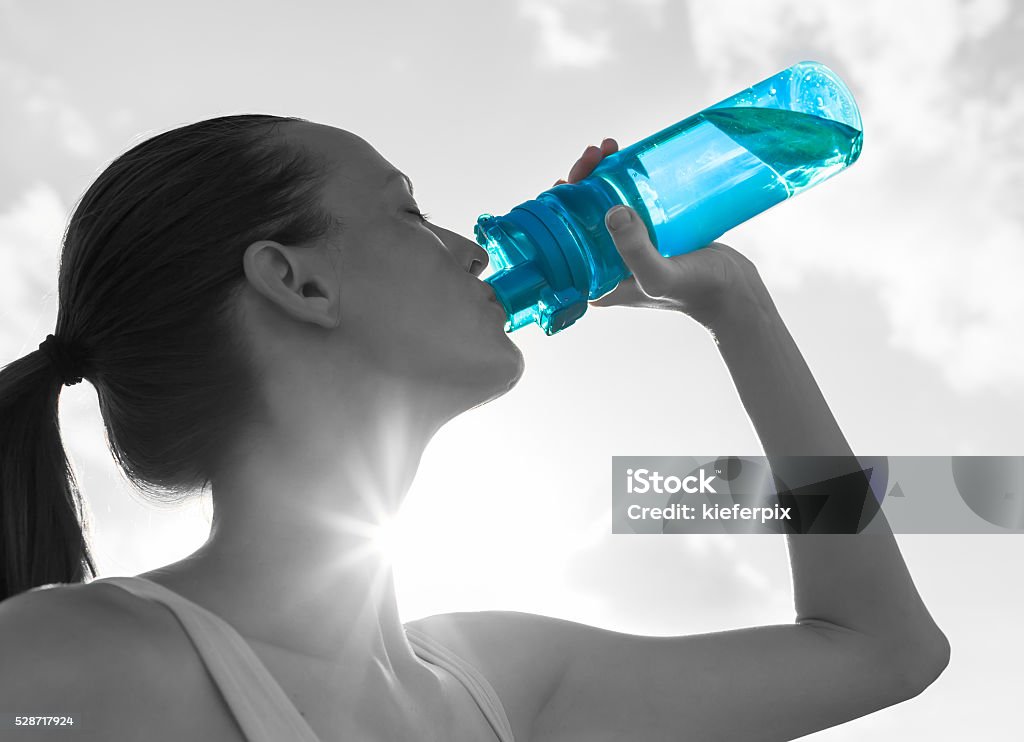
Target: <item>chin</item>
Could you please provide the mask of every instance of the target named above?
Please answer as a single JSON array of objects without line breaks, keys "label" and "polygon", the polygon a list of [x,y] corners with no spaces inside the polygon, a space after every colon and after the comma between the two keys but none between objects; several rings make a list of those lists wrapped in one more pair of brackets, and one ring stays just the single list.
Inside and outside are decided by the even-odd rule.
[{"label": "chin", "polygon": [[501,372],[500,375],[505,379],[505,383],[502,393],[509,391],[519,382],[525,370],[525,359],[521,349],[506,335],[504,336],[505,344],[505,348],[499,354],[502,358]]},{"label": "chin", "polygon": [[466,379],[466,388],[475,390],[471,404],[466,409],[475,408],[494,400],[509,392],[520,380],[525,370],[525,360],[520,348],[507,339],[505,347],[487,356],[487,363],[480,366],[470,379]]}]

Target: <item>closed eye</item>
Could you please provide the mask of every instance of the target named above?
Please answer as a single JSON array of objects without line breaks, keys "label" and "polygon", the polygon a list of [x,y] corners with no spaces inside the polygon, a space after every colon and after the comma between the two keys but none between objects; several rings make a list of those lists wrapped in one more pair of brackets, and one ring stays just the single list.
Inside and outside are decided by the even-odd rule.
[{"label": "closed eye", "polygon": [[430,215],[422,212],[417,209],[409,209],[408,212],[418,217],[421,221],[425,222],[429,220]]}]

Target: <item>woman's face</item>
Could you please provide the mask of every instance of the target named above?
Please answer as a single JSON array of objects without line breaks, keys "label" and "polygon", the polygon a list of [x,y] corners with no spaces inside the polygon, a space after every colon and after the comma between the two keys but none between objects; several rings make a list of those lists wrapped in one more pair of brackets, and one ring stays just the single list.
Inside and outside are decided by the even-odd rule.
[{"label": "woman's face", "polygon": [[488,263],[487,253],[473,241],[422,220],[407,179],[363,139],[342,130],[317,124],[294,123],[286,134],[314,152],[332,160],[336,164],[324,190],[324,206],[340,219],[342,227],[331,246],[337,250],[341,311],[340,335],[348,353],[356,353],[373,371],[456,394],[466,409],[500,395],[516,384],[523,371],[523,355],[504,331],[505,315],[491,288],[478,277]]}]

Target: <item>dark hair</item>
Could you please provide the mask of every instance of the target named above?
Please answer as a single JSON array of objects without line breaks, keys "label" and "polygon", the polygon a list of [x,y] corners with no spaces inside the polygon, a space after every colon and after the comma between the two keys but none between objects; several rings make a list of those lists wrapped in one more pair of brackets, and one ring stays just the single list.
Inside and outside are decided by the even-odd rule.
[{"label": "dark hair", "polygon": [[[247,245],[262,238],[300,246],[331,235],[340,224],[319,202],[329,166],[281,135],[279,125],[304,119],[253,114],[219,117],[177,128],[143,141],[115,159],[81,197],[65,231],[60,265],[56,337],[83,350],[82,375],[95,386],[111,452],[137,491],[154,502],[180,502],[212,481],[238,427],[252,410],[254,374],[233,319],[234,297],[244,283],[242,258]],[[86,581],[97,574],[84,530],[87,526],[81,496],[60,437],[57,403],[62,386],[61,375],[43,350],[36,350],[0,370],[0,600],[42,584]]]}]

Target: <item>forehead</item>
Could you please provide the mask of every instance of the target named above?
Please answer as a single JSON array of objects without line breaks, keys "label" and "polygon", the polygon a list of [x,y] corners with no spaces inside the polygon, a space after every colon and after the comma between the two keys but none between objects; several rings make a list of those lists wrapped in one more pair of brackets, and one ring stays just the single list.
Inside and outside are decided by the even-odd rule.
[{"label": "forehead", "polygon": [[303,147],[317,158],[321,158],[332,165],[326,188],[333,200],[350,201],[379,195],[386,178],[396,169],[367,142],[360,137],[348,131],[325,125],[305,122],[295,122],[282,132],[287,140]]}]

